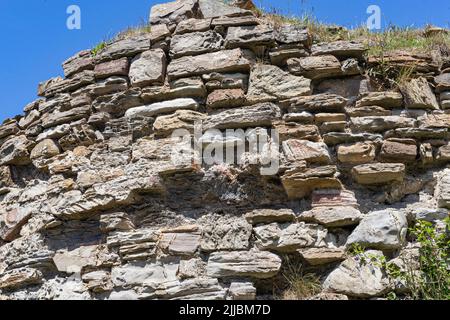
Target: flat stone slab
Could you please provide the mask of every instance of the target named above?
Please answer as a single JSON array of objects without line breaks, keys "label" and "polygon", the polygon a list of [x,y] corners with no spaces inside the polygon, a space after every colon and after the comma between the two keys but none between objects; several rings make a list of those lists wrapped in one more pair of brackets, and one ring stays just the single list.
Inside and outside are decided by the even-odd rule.
[{"label": "flat stone slab", "polygon": [[281,267],[281,259],[276,255],[272,253],[260,251],[233,251],[229,252],[215,252],[210,255],[207,266],[207,276],[220,278],[233,277],[250,277],[260,279],[270,278],[276,275],[279,271]]},{"label": "flat stone slab", "polygon": [[179,98],[181,99],[167,100],[169,101],[160,102],[144,106],[128,109],[125,115],[128,119],[139,117],[151,117],[160,114],[172,112],[181,109],[196,110],[198,107],[198,103],[194,99],[190,98]]},{"label": "flat stone slab", "polygon": [[172,60],[168,67],[168,75],[170,79],[174,79],[182,77],[187,77],[215,72],[249,72],[252,56],[249,52],[239,49],[234,49],[232,50],[225,50],[217,52],[204,54],[192,57],[183,57]]},{"label": "flat stone slab", "polygon": [[398,163],[374,163],[372,164],[366,164],[357,166],[352,169],[352,173],[353,177],[357,183],[365,185],[371,185],[384,184],[396,181],[403,181],[405,174],[405,165]]}]

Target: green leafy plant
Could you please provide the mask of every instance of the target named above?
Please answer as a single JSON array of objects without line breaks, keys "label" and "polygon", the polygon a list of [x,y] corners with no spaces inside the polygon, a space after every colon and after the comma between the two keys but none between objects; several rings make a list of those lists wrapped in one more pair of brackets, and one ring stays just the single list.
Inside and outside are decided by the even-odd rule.
[{"label": "green leafy plant", "polygon": [[354,243],[349,247],[348,252],[353,256],[355,256],[360,255],[365,253],[366,248],[360,244],[358,243]]},{"label": "green leafy plant", "polygon": [[448,231],[450,227],[450,218],[445,219],[446,231],[437,232],[435,225],[429,222],[423,221],[418,221],[415,226],[409,231],[420,245],[418,262],[419,266],[418,271],[411,268],[415,261],[404,260],[405,268],[402,269],[392,265],[387,264],[387,271],[391,278],[399,279],[404,282],[406,287],[410,290],[411,299],[436,300],[450,300],[450,239]]},{"label": "green leafy plant", "polygon": [[95,56],[107,46],[107,43],[104,41],[103,41],[99,43],[91,50],[91,54],[94,56]]},{"label": "green leafy plant", "polygon": [[[392,287],[397,287],[400,283],[405,289],[405,298],[417,300],[450,300],[450,237],[449,233],[450,225],[450,219],[448,218],[444,221],[445,225],[445,230],[439,230],[434,224],[424,221],[418,221],[414,227],[409,230],[410,234],[415,240],[419,247],[418,257],[410,256],[401,257],[399,266],[399,261],[387,261],[384,256],[372,255],[366,252],[364,247],[358,244],[353,244],[349,249],[349,253],[358,257],[361,264],[370,264],[381,268],[386,274]],[[399,298],[395,292],[391,292],[385,297],[390,300],[395,300]]]}]

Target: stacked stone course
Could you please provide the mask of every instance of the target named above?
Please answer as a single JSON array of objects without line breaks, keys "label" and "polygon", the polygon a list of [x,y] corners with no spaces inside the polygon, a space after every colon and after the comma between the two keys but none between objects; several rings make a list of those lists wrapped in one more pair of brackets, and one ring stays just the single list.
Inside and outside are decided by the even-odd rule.
[{"label": "stacked stone course", "polygon": [[[360,265],[346,250],[356,243],[394,260],[401,253],[415,253],[417,248],[407,242],[406,231],[416,219],[441,223],[450,208],[450,71],[447,58],[433,59],[427,56],[405,52],[389,53],[385,60],[399,67],[414,67],[413,78],[396,91],[377,90],[365,71],[381,61],[368,55],[363,43],[346,41],[318,44],[307,29],[298,25],[277,25],[253,15],[251,1],[237,1],[240,7],[213,0],[180,0],[152,7],[150,18],[152,31],[112,41],[96,54],[86,49],[63,62],[64,78],[57,77],[39,84],[39,99],[24,107],[24,115],[6,120],[0,128],[0,297],[7,299],[251,299],[271,293],[266,284],[281,279],[286,255],[296,258],[322,275],[324,293],[339,298],[373,298],[394,290],[381,269]],[[281,170],[272,176],[260,175],[261,164],[194,165],[190,143],[181,144],[170,135],[178,128],[193,132],[195,121],[203,121],[204,129],[276,129],[280,135]],[[221,136],[202,137],[203,144],[230,143]],[[170,157],[176,149],[180,157],[175,164]]]}]

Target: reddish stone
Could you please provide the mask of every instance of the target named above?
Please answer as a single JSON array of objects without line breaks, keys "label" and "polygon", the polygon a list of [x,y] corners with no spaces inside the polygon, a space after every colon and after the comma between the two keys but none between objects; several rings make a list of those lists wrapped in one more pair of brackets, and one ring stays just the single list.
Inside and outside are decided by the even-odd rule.
[{"label": "reddish stone", "polygon": [[129,67],[129,63],[127,58],[122,58],[120,59],[102,63],[95,66],[94,72],[95,76],[97,79],[106,78],[112,76],[126,76],[128,75]]}]

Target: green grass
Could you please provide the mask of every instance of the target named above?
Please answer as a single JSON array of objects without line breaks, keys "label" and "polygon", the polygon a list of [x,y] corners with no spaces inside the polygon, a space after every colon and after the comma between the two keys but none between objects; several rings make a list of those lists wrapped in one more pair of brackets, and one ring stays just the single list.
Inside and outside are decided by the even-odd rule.
[{"label": "green grass", "polygon": [[105,41],[103,41],[99,43],[92,49],[91,48],[91,53],[94,57],[95,56],[107,46],[107,42]]}]

